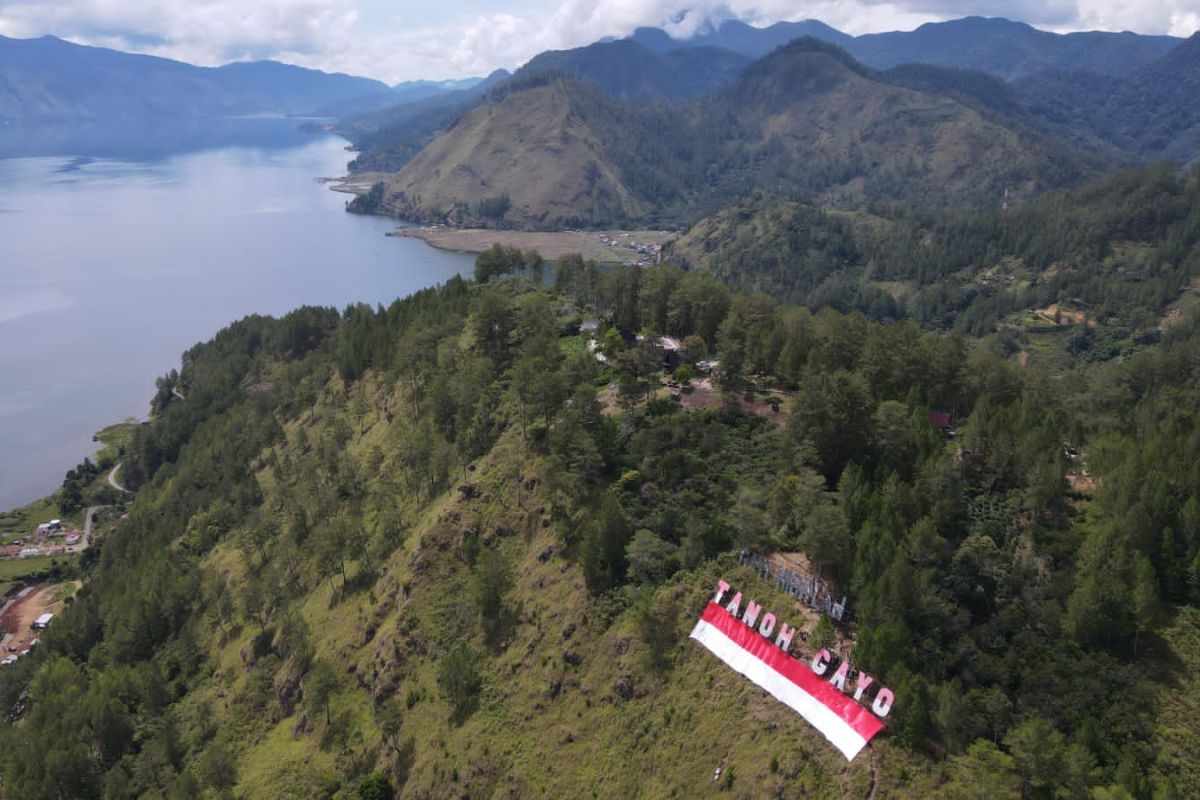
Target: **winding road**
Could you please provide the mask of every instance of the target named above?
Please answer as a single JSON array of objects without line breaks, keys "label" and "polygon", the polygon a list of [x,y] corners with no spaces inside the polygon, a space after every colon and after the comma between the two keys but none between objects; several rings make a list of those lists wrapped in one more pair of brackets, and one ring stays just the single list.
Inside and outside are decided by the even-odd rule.
[{"label": "winding road", "polygon": [[117,462],[108,474],[107,479],[108,484],[113,488],[124,493],[130,493],[130,491],[116,481],[116,477],[118,470],[123,466],[123,462]]}]

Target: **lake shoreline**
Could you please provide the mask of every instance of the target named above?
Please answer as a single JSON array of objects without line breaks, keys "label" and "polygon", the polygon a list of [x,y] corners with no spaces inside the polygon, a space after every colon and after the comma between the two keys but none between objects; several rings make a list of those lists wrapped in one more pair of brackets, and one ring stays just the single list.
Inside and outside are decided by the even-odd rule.
[{"label": "lake shoreline", "polygon": [[454,228],[443,226],[421,226],[417,227],[401,227],[387,233],[389,237],[417,239],[434,248],[448,252],[472,255],[482,253],[495,244],[527,250],[536,250],[549,261],[556,261],[568,254],[578,253],[585,259],[605,263],[648,265],[659,262],[664,245],[676,238],[677,234],[665,231],[524,231],[478,228]]},{"label": "lake shoreline", "polygon": [[472,271],[472,257],[438,250],[423,243],[383,238],[396,221],[346,213],[345,202],[353,184],[337,179],[345,167],[345,140],[335,136],[294,136],[294,122],[286,120],[258,127],[262,140],[214,141],[212,148],[123,160],[80,150],[75,156],[0,158],[0,185],[6,192],[0,235],[5,242],[6,269],[0,272],[0,373],[10,377],[0,388],[0,508],[18,508],[56,491],[67,471],[95,453],[94,433],[114,421],[144,416],[158,376],[180,366],[181,354],[238,320],[254,314],[280,316],[306,304],[340,308],[359,303],[385,304]]}]

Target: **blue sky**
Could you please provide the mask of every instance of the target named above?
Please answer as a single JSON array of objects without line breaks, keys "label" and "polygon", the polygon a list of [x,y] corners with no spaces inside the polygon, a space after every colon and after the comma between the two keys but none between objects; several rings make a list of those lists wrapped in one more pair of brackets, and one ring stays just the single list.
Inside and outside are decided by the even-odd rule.
[{"label": "blue sky", "polygon": [[272,58],[327,70],[349,72],[393,82],[417,78],[448,78],[484,74],[498,67],[515,68],[540,51],[580,46],[605,36],[625,36],[638,24],[665,27],[684,37],[706,19],[738,18],[760,26],[781,20],[818,19],[850,33],[911,29],[922,23],[975,14],[1019,19],[1043,28],[1060,31],[1098,29],[1189,35],[1200,27],[1200,0],[558,0],[459,0],[453,3],[405,0],[0,0],[0,34],[21,38],[51,34],[76,41],[209,64],[254,58]]}]

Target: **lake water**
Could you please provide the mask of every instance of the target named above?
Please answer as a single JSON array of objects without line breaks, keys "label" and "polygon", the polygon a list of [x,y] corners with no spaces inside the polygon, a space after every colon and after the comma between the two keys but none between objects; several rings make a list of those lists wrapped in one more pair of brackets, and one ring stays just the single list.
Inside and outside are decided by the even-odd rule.
[{"label": "lake water", "polygon": [[348,154],[342,139],[325,135],[298,135],[295,122],[277,121],[228,147],[188,141],[185,154],[165,155],[157,148],[152,159],[57,156],[0,159],[0,510],[23,504],[56,489],[65,471],[96,450],[92,434],[111,422],[145,417],[156,377],[178,365],[182,351],[249,313],[280,314],[303,304],[343,307],[352,302],[384,303],[471,270],[469,257],[435,250],[416,240],[383,236],[394,223],[344,213],[345,195],[331,191],[315,179],[344,174]]}]

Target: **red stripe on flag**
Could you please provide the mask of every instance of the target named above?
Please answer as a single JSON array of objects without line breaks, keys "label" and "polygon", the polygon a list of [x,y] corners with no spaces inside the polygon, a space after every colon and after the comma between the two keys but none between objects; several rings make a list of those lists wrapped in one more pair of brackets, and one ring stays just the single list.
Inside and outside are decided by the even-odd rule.
[{"label": "red stripe on flag", "polygon": [[718,604],[710,602],[700,618],[717,629],[740,647],[762,661],[772,669],[813,697],[836,714],[854,729],[864,739],[868,741],[884,728],[884,724],[866,708],[813,672],[809,666],[785,653],[771,641],[732,615]]}]

